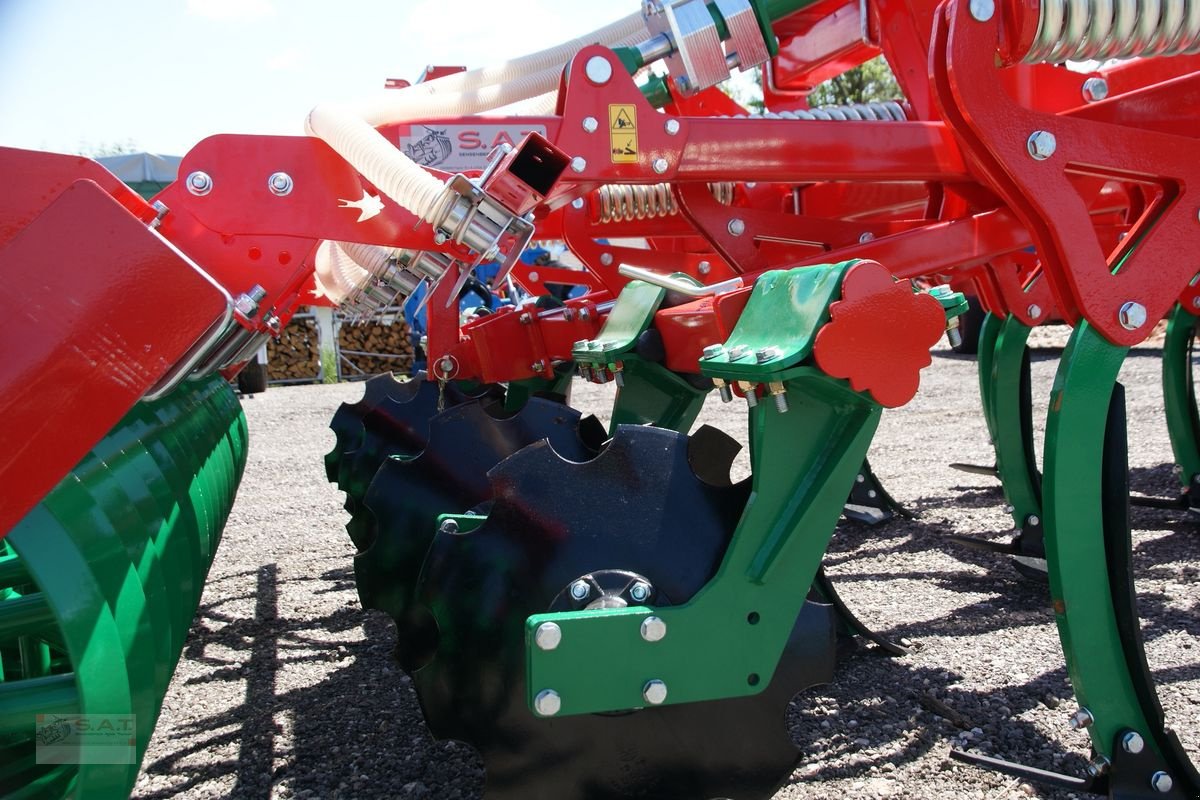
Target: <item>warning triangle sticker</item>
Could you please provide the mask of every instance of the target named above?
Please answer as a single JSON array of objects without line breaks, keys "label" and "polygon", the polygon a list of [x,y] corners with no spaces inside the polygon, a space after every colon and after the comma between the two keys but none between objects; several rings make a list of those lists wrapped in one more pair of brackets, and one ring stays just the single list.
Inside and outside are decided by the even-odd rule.
[{"label": "warning triangle sticker", "polygon": [[635,124],[632,118],[626,109],[622,108],[616,116],[612,124],[613,130],[629,130],[634,128]]}]

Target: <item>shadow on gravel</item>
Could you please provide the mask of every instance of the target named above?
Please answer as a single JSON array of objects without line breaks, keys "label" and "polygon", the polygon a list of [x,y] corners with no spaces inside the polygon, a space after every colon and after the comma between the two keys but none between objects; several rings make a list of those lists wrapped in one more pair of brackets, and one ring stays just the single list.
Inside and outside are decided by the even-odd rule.
[{"label": "shadow on gravel", "polygon": [[[364,611],[355,604],[324,616],[297,619],[278,607],[282,586],[275,563],[257,569],[255,597],[229,596],[201,605],[186,648],[185,658],[212,668],[206,675],[188,681],[210,687],[213,696],[242,691],[243,701],[219,713],[203,716],[177,730],[184,743],[168,756],[144,765],[146,774],[186,778],[167,789],[143,793],[146,798],[168,798],[195,788],[200,794],[225,795],[224,780],[236,777],[229,798],[309,797],[382,797],[433,798],[430,786],[439,787],[438,798],[475,798],[482,789],[482,767],[472,749],[454,742],[435,742],[426,731],[409,679],[393,662],[394,626],[384,615]],[[354,591],[353,571],[347,567],[289,581],[314,594]],[[288,679],[287,667],[308,662],[329,662],[333,667],[320,682],[305,684]],[[363,628],[363,641],[339,642],[328,635]],[[254,618],[243,617],[225,607],[253,599]],[[221,584],[248,577],[244,572],[210,582],[209,596],[219,595]],[[291,737],[287,747],[276,744],[286,726]],[[232,659],[215,654],[226,649],[243,658]],[[236,744],[237,756],[222,758],[215,754],[229,752]],[[210,754],[199,767],[194,756],[202,752]]]}]

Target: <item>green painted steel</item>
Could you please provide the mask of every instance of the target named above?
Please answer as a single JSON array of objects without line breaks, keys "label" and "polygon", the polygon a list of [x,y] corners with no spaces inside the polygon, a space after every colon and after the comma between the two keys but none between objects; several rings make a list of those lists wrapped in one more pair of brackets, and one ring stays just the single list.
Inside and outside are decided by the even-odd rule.
[{"label": "green painted steel", "polygon": [[1180,468],[1179,477],[1184,488],[1191,489],[1200,471],[1200,414],[1198,416],[1192,368],[1192,352],[1198,318],[1178,304],[1169,316],[1163,351],[1163,395],[1168,431],[1175,462]]},{"label": "green painted steel", "polygon": [[709,390],[697,388],[676,374],[657,364],[647,362],[635,356],[623,360],[623,385],[617,391],[610,424],[610,433],[614,433],[620,424],[648,424],[685,433],[690,430],[703,405]]},{"label": "green painted steel", "polygon": [[995,355],[994,351],[999,334],[1005,319],[989,312],[985,317],[980,330],[977,354],[977,365],[981,403],[991,442],[994,444],[996,437],[992,408],[992,393],[993,388],[992,367]]},{"label": "green painted steel", "polygon": [[571,355],[577,363],[611,368],[621,357],[633,351],[640,335],[650,327],[657,312],[666,296],[666,289],[641,281],[635,280],[629,282],[621,291],[601,330],[594,340],[586,340],[576,344]]},{"label": "green painted steel", "polygon": [[[766,271],[756,280],[747,306],[721,353],[700,359],[702,374],[723,379],[763,382],[766,375],[775,375],[771,380],[778,380],[781,370],[798,364],[810,355],[817,331],[829,320],[828,305],[840,296],[842,280],[848,268],[859,262],[855,260],[832,265],[793,270]],[[755,354],[767,348],[774,348],[774,355],[760,362]]]},{"label": "green painted steel", "polygon": [[1026,367],[1027,342],[1031,329],[1013,315],[1004,320],[996,337],[992,357],[988,396],[991,406],[989,417],[998,473],[1015,524],[1018,528],[1025,524],[1029,517],[1041,515],[1040,483],[1037,475],[1028,386],[1023,386]]},{"label": "green painted steel", "polygon": [[[0,758],[0,794],[44,798],[64,796],[107,798],[128,796],[180,655],[245,464],[247,445],[246,425],[236,398],[225,381],[217,377],[185,384],[160,402],[138,404],[9,534],[0,548]],[[35,749],[36,714],[69,714],[134,715],[135,753],[132,763],[37,765]],[[87,761],[90,746],[85,744],[79,760]]]},{"label": "green painted steel", "polygon": [[1114,612],[1106,549],[1102,503],[1102,469],[1105,432],[1113,389],[1128,348],[1113,345],[1083,320],[1075,328],[1061,359],[1051,398],[1047,424],[1043,488],[1046,554],[1053,605],[1071,683],[1079,703],[1090,711],[1095,721],[1088,729],[1095,750],[1109,756],[1118,734],[1127,729],[1146,733],[1151,730],[1137,696],[1120,637],[1119,625]]},{"label": "green painted steel", "polygon": [[[846,264],[767,274],[761,278],[727,344],[764,342],[767,330],[774,330],[773,346],[785,335],[784,356],[757,366],[757,380],[784,383],[791,411],[781,414],[772,404],[762,403],[749,410],[752,494],[716,576],[685,605],[652,609],[644,607],[538,614],[525,621],[529,708],[540,691],[551,688],[560,694],[562,716],[644,707],[643,688],[649,679],[663,680],[669,688],[666,704],[710,700],[756,694],[769,684],[807,593],[796,588],[810,586],[878,423],[882,409],[867,396],[851,391],[845,381],[833,379],[811,366],[796,364],[795,353],[808,352],[814,332],[828,319],[827,304],[839,295]],[[544,622],[555,622],[563,631],[560,645],[545,652],[536,647],[534,633]],[[710,359],[704,374],[725,379],[747,375],[743,365]],[[667,636],[659,641],[646,641],[641,634],[642,621],[652,614],[666,623]],[[822,305],[809,300],[814,294],[824,298]]]}]

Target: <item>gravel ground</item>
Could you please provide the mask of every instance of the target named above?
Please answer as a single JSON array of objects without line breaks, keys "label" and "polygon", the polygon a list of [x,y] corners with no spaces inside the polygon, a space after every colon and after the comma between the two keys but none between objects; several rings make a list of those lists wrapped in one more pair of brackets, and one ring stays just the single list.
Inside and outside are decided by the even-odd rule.
[{"label": "gravel ground", "polygon": [[[326,425],[339,403],[361,397],[360,384],[273,388],[244,404],[252,434],[250,464],[134,794],[138,797],[280,797],[477,798],[482,786],[482,764],[469,746],[432,740],[425,728],[409,680],[390,660],[394,629],[384,616],[362,613],[355,594],[341,494],[325,481],[321,458],[334,444]],[[953,533],[1007,537],[1002,495],[994,480],[949,470],[949,461],[992,461],[978,401],[974,361],[938,350],[915,401],[885,415],[870,456],[877,475],[915,517],[872,528],[844,524],[828,557],[829,568],[851,608],[883,634],[914,643],[913,653],[897,660],[859,653],[841,665],[834,684],[797,696],[786,718],[805,758],[776,798],[1070,798],[1070,793],[1023,785],[1017,780],[948,761],[949,747],[959,744],[1038,767],[1080,774],[1087,754],[1086,735],[1070,731],[1065,720],[1074,707],[1044,587],[1024,581],[997,558],[944,542]],[[1197,523],[1179,512],[1134,509],[1135,556],[1148,653],[1167,713],[1195,760],[1200,762],[1200,647],[1195,647],[1200,599]],[[1158,382],[1159,350],[1135,349],[1123,372],[1129,402],[1131,478],[1135,490],[1163,496],[1175,490]],[[1043,409],[1065,333],[1051,330],[1034,338],[1035,408]],[[743,404],[722,405],[713,397],[702,418],[745,441]],[[612,386],[577,386],[575,404],[601,415]]]}]

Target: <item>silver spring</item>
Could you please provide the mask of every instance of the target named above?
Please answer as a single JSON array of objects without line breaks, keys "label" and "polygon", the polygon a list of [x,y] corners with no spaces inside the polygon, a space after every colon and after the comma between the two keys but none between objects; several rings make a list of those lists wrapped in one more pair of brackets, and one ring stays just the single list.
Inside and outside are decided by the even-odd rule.
[{"label": "silver spring", "polygon": [[907,113],[899,101],[879,101],[877,102],[823,106],[818,108],[789,111],[767,112],[760,115],[738,115],[732,118],[741,119],[769,119],[819,121],[907,121]]},{"label": "silver spring", "polygon": [[[653,219],[675,215],[678,211],[671,192],[671,185],[667,183],[649,185],[609,184],[600,187],[596,192],[600,223]],[[708,183],[708,188],[718,202],[728,206],[733,201],[734,187],[733,182]]]},{"label": "silver spring", "polygon": [[1038,27],[1032,44],[1023,59],[1027,63],[1056,63],[1069,60],[1088,60],[1192,54],[1200,52],[1200,2],[1196,0],[1041,0]]}]

